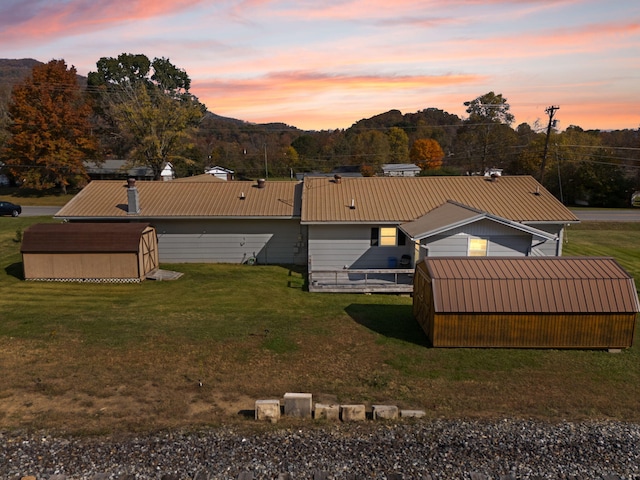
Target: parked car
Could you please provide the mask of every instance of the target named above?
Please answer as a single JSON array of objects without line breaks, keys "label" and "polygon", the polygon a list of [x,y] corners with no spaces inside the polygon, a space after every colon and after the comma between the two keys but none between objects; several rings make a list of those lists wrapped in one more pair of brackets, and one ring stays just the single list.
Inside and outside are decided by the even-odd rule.
[{"label": "parked car", "polygon": [[16,217],[21,214],[22,210],[21,206],[8,202],[4,201],[0,201],[0,215],[10,215]]}]

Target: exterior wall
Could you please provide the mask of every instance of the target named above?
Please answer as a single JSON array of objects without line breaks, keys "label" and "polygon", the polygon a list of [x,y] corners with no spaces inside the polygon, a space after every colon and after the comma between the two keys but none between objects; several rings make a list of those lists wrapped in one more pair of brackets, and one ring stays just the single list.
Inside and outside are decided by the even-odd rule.
[{"label": "exterior wall", "polygon": [[138,259],[139,255],[135,253],[57,253],[25,253],[23,257],[24,275],[26,280],[49,279],[141,279],[145,277],[139,269]]},{"label": "exterior wall", "polygon": [[[430,257],[447,256],[468,256],[468,241],[470,237],[488,239],[487,256],[528,256],[532,243],[532,235],[488,220],[483,220],[449,231],[445,234],[434,236],[424,240],[423,244]],[[550,250],[546,245],[551,244],[555,253],[556,242],[548,241],[544,243],[546,251]]]},{"label": "exterior wall", "polygon": [[564,236],[564,225],[550,224],[543,224],[539,225],[531,225],[540,230],[557,235],[559,238],[559,242],[552,242],[548,241],[541,245],[537,245],[536,239],[533,239],[532,248],[532,255],[545,256],[562,256],[562,248]]},{"label": "exterior wall", "polygon": [[269,264],[290,264],[305,265],[307,260],[306,251],[306,228],[301,226],[298,219],[286,220],[263,220],[257,219],[235,220],[161,220],[154,222],[158,235],[159,260],[165,263],[243,263],[255,255],[258,263]]},{"label": "exterior wall", "polygon": [[393,258],[398,262],[403,254],[411,255],[413,246],[409,238],[405,246],[371,246],[371,228],[376,227],[382,227],[390,225],[355,225],[343,224],[341,225],[308,225],[309,231],[308,251],[312,267],[314,271],[343,269],[345,267],[355,269],[384,269],[389,268],[389,257]]},{"label": "exterior wall", "polygon": [[434,315],[432,324],[429,328],[433,347],[494,347],[537,348],[631,348],[636,314],[593,314],[589,315],[565,314],[540,315],[536,314],[463,314],[448,313]]}]

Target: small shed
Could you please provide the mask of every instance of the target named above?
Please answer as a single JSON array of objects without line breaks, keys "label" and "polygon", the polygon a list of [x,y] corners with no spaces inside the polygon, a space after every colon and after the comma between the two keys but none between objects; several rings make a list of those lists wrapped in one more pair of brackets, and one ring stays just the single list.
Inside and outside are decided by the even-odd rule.
[{"label": "small shed", "polygon": [[579,348],[612,349],[629,348],[632,344],[636,319],[640,306],[633,278],[612,258],[578,257],[435,257],[426,259],[417,265],[414,277],[413,313],[434,347]]},{"label": "small shed", "polygon": [[34,224],[24,231],[21,249],[25,280],[59,281],[114,282],[139,282],[144,280],[147,274],[159,268],[156,230],[146,223],[64,223],[60,224]]}]

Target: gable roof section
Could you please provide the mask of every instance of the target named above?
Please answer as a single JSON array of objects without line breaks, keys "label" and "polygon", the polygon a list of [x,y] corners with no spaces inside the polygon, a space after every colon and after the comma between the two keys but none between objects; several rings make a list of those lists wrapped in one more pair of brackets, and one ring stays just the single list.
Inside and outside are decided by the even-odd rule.
[{"label": "gable roof section", "polygon": [[598,313],[631,313],[640,311],[639,302],[633,279],[613,258],[578,257],[493,257],[489,258],[467,257],[432,257],[418,264],[418,268],[426,273],[431,278],[435,311],[441,313],[577,313],[585,314]]},{"label": "gable roof section", "polygon": [[[416,220],[449,200],[516,222],[527,223],[562,223],[579,222],[578,218],[530,176],[502,176],[496,181],[480,176],[461,176],[457,177],[380,177],[344,178],[339,182],[326,178],[304,178],[302,222],[307,224],[320,223],[403,223]],[[355,208],[350,208],[352,199]]]},{"label": "gable roof section", "polygon": [[547,232],[516,222],[483,212],[461,204],[451,201],[449,201],[438,207],[414,221],[400,225],[399,228],[414,240],[420,240],[481,220],[486,219],[530,234],[534,236],[550,240],[558,240],[557,236]]},{"label": "gable roof section", "polygon": [[128,199],[126,182],[118,181],[92,181],[56,214],[58,218],[81,219],[102,219],[191,217],[196,218],[216,217],[221,218],[293,218],[300,215],[300,197],[301,185],[295,182],[266,182],[265,188],[258,188],[255,182],[224,181],[220,182],[169,182],[137,181],[136,186],[139,195],[140,213],[136,215],[127,214],[127,205]]},{"label": "gable roof section", "polygon": [[146,223],[65,223],[61,224],[34,224],[25,230],[21,247],[21,253],[85,253],[114,252],[125,253],[138,251],[142,233],[150,226]]}]

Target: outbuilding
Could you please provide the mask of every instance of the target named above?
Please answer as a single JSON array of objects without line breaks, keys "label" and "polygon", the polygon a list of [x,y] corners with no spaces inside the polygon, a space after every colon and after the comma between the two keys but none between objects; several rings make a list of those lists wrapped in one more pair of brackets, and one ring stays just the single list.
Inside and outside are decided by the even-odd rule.
[{"label": "outbuilding", "polygon": [[640,309],[637,293],[633,279],[613,258],[575,257],[440,257],[426,259],[415,267],[413,296],[413,313],[434,347],[580,348],[618,349],[631,347],[637,315]]},{"label": "outbuilding", "polygon": [[126,223],[84,223],[34,224],[24,231],[21,249],[25,280],[61,281],[116,282],[139,282],[144,280],[148,274],[158,268],[158,252],[156,230],[147,223]]}]

